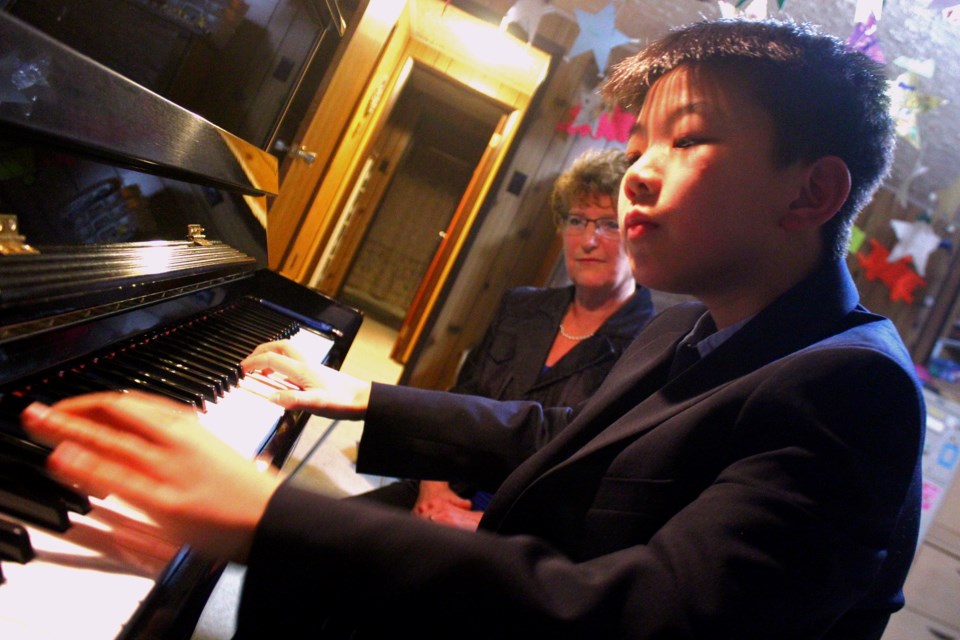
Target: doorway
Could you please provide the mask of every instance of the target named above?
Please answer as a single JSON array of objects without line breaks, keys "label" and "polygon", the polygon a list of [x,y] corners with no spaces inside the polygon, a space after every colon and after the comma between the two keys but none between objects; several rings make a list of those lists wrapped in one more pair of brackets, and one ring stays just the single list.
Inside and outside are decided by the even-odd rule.
[{"label": "doorway", "polygon": [[370,313],[389,326],[399,329],[417,290],[445,235],[475,169],[506,110],[487,97],[415,63],[385,126],[375,140],[367,164],[369,171],[352,202],[350,219],[330,248],[311,282],[322,289],[335,292],[335,296]]},{"label": "doorway", "polygon": [[[482,208],[532,99],[550,69],[550,56],[441,0],[370,0],[352,36],[346,37],[343,55],[319,101],[314,118],[302,128],[304,136],[293,145],[304,162],[290,164],[280,194],[271,207],[269,240],[271,264],[286,276],[336,298],[344,295],[348,278],[350,294],[367,311],[371,297],[389,301],[374,312],[395,317],[406,307],[392,358],[406,364],[432,315],[443,306],[442,292],[455,275],[455,265],[467,249],[472,228],[483,220]],[[460,196],[451,215],[448,206],[410,199],[409,184],[447,172],[432,193],[452,196],[447,182],[459,183],[456,191]],[[385,260],[373,260],[377,244],[395,247],[416,237],[417,250]],[[406,120],[395,113],[402,96],[408,104]],[[465,154],[447,148],[452,142],[472,148]],[[422,94],[416,99],[405,96],[411,86]],[[387,265],[365,276],[372,263]],[[460,164],[469,169],[465,188]],[[412,118],[429,110],[433,117]],[[414,167],[429,167],[417,176]],[[444,145],[426,143],[443,139]]]}]

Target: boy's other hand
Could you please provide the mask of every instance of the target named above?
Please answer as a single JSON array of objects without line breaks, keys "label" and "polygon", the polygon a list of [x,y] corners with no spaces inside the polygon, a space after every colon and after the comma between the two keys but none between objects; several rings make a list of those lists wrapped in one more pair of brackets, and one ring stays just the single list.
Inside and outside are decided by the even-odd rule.
[{"label": "boy's other hand", "polygon": [[357,420],[363,418],[369,402],[371,384],[322,365],[312,366],[286,339],[260,345],[240,364],[245,372],[259,371],[267,375],[278,373],[301,390],[284,390],[277,393],[270,399],[286,409],[304,410],[333,419]]}]

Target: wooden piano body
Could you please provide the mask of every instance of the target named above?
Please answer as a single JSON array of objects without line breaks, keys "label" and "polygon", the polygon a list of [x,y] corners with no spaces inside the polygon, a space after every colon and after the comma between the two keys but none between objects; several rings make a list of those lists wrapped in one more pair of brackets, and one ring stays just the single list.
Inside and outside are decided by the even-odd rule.
[{"label": "wooden piano body", "polygon": [[[48,401],[97,388],[140,388],[194,403],[204,425],[245,454],[278,465],[287,457],[309,415],[283,411],[265,400],[261,382],[237,375],[236,365],[254,343],[288,335],[328,365],[339,368],[360,326],[361,313],[266,270],[266,232],[245,201],[277,191],[276,164],[271,156],[63,46],[0,11],[0,570],[0,638],[62,638],[66,628],[85,638],[188,638],[222,567],[197,558],[188,548],[150,556],[125,544],[117,530],[137,541],[139,514],[126,512],[124,505],[87,499],[51,484],[42,472],[44,449],[26,439],[17,422],[18,409],[33,399]],[[29,537],[34,558],[22,548],[24,537]]]}]

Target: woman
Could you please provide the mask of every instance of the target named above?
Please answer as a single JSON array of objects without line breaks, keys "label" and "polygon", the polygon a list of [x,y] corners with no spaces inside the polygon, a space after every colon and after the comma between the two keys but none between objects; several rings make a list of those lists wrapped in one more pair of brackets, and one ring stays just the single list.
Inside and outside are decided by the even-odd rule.
[{"label": "woman", "polygon": [[[518,288],[507,291],[480,344],[470,352],[451,391],[503,400],[535,400],[546,406],[574,406],[590,396],[597,389],[623,351],[654,313],[649,291],[636,286],[619,234],[616,205],[620,183],[628,165],[621,150],[590,151],[583,153],[555,183],[551,200],[554,217],[563,241],[564,264],[572,285],[560,288]],[[446,481],[401,481],[362,496],[413,510],[414,515],[456,527],[475,529],[495,485],[482,487],[482,492],[455,482],[452,488]]]}]

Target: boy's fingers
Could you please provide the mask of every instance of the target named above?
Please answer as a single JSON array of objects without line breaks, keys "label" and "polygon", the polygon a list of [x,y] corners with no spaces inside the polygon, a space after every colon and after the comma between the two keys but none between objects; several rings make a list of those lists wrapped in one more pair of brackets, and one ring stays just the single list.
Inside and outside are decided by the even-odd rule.
[{"label": "boy's fingers", "polygon": [[82,438],[91,443],[102,441],[106,432],[126,432],[136,435],[139,439],[157,443],[168,442],[183,422],[195,419],[195,415],[187,406],[165,398],[137,393],[117,393],[111,392],[79,396],[61,401],[51,408],[34,402],[21,415],[21,420],[27,429],[43,438],[52,438],[55,443],[67,437],[73,439]]}]

